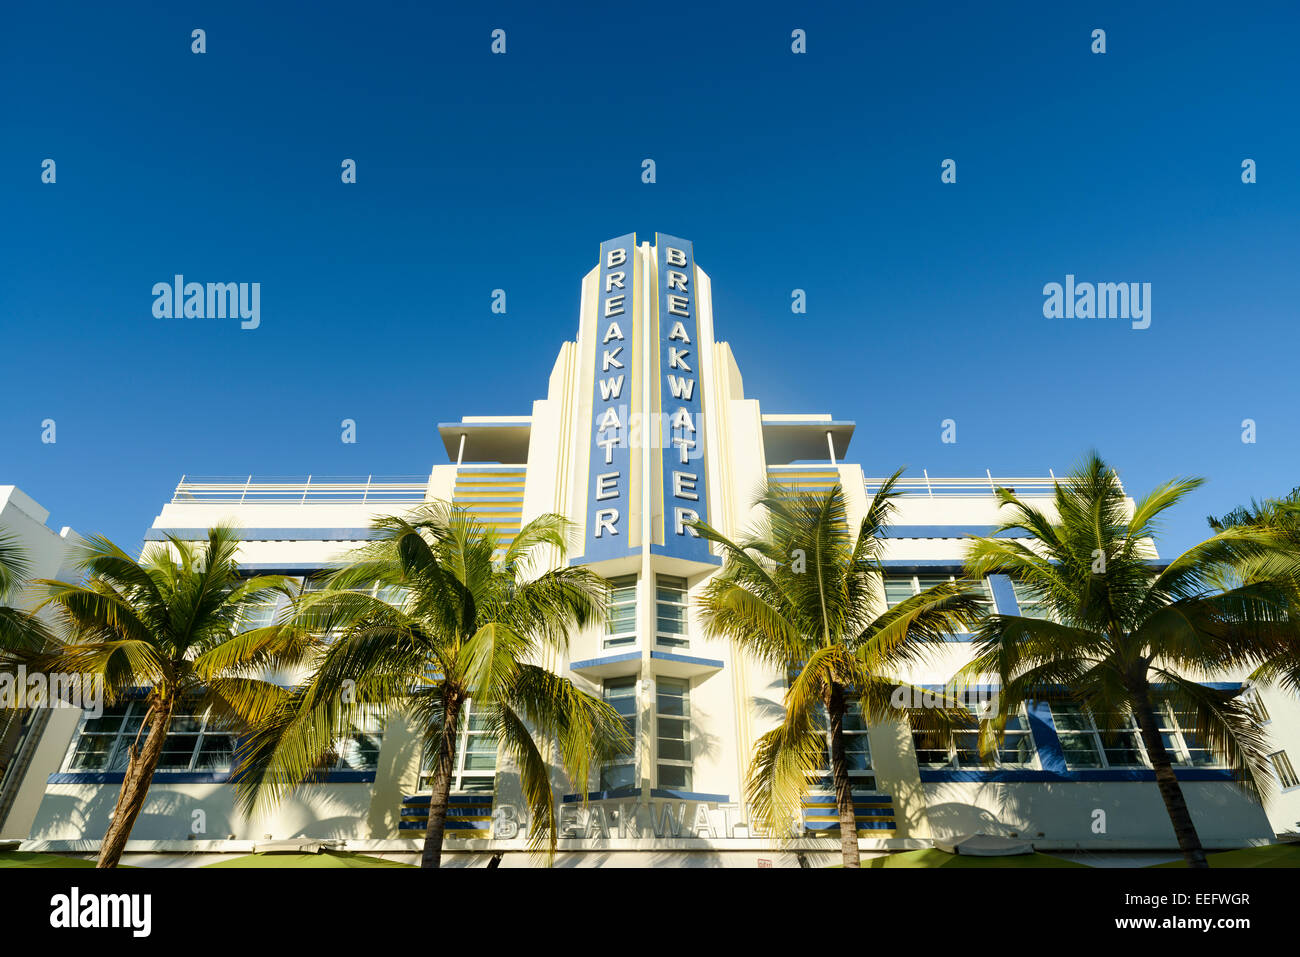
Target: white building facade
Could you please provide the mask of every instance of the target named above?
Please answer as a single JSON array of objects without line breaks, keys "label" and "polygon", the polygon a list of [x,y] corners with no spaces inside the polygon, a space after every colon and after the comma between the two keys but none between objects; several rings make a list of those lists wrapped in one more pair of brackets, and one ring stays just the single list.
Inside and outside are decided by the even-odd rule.
[{"label": "white building facade", "polygon": [[[855,425],[826,414],[769,414],[747,395],[729,345],[715,338],[709,277],[695,265],[691,242],[659,233],[652,244],[627,235],[601,244],[599,264],[583,278],[578,335],[561,346],[543,398],[515,417],[468,417],[438,426],[450,463],[434,466],[427,479],[182,480],[147,536],[202,537],[210,525],[232,518],[241,528],[246,569],[307,576],[341,562],[349,549],[371,539],[370,521],[435,499],[461,503],[504,538],[545,511],[566,514],[580,529],[573,556],[613,582],[608,621],[574,636],[568,654],[545,663],[618,708],[633,733],[634,750],[583,787],[554,778],[560,813],[560,864],[780,866],[837,859],[839,823],[825,782],[811,781],[798,839],[762,834],[743,800],[754,741],[779,721],[785,677],[701,635],[695,599],[722,560],[686,526],[697,517],[734,536],[752,521],[754,495],[767,479],[811,490],[842,484],[855,527],[876,485],[895,466],[887,457],[863,466],[845,461]],[[1084,713],[1040,703],[1013,720],[994,765],[982,763],[970,738],[936,742],[913,735],[905,720],[870,726],[849,720],[860,846],[865,853],[915,848],[978,832],[1029,839],[1042,851],[1175,851],[1177,844],[1136,732],[1109,734]],[[417,731],[398,722],[357,731],[326,781],[303,788],[274,810],[251,819],[237,811],[229,778],[230,736],[209,733],[199,714],[182,725],[135,828],[129,851],[167,861],[187,852],[237,855],[269,840],[328,840],[371,853],[414,854],[423,835],[427,795]],[[102,834],[114,801],[133,713],[119,709],[94,724],[57,711],[42,734],[43,761],[32,761],[19,790],[33,813],[20,821],[32,848],[87,850]],[[1049,506],[1053,477],[933,478],[924,473],[906,479],[886,557],[885,599],[892,602],[961,573],[967,535],[990,533],[999,520],[995,484]],[[1170,713],[1165,728],[1197,829],[1209,849],[1269,841],[1300,820],[1300,792],[1287,750],[1300,751],[1300,701],[1266,690],[1256,696],[1276,752],[1277,792],[1265,808],[1247,799]],[[517,780],[471,718],[461,735],[446,856],[449,863],[528,863]],[[941,686],[969,659],[969,635],[953,635],[907,678],[920,685]],[[995,575],[979,586],[997,613],[1028,612],[1011,580]],[[1243,675],[1207,676],[1239,686]]]}]

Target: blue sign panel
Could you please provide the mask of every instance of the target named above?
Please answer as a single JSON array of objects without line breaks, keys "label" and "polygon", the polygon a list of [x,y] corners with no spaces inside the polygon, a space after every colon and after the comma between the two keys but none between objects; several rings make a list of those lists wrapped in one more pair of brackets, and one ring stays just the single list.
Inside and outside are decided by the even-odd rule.
[{"label": "blue sign panel", "polygon": [[588,491],[588,506],[584,563],[625,556],[628,552],[631,503],[631,467],[630,426],[633,385],[633,344],[635,233],[601,243],[597,307],[595,329],[593,414]]},{"label": "blue sign panel", "polygon": [[714,563],[707,541],[699,537],[686,523],[707,518],[702,391],[701,382],[702,365],[697,346],[699,335],[692,242],[657,233],[657,295],[660,407],[662,414],[662,433],[664,547],[655,551],[685,559]]}]

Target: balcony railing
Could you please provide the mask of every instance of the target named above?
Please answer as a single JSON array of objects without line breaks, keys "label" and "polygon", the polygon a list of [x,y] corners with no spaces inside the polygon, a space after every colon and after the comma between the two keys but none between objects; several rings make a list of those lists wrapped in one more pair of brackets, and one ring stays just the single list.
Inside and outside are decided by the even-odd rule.
[{"label": "balcony railing", "polygon": [[[1048,477],[994,477],[988,471],[984,477],[930,477],[924,469],[921,476],[910,475],[900,478],[895,485],[901,494],[934,497],[980,497],[993,495],[997,487],[1007,488],[1022,497],[1040,497],[1053,495],[1057,478],[1050,469]],[[864,484],[869,495],[874,494],[885,481],[885,477],[865,477]]]},{"label": "balcony railing", "polygon": [[285,477],[252,475],[236,477],[186,476],[182,477],[174,492],[172,503],[220,503],[243,504],[265,503],[328,504],[344,502],[386,504],[418,503],[425,501],[428,484],[427,476],[301,476]]}]

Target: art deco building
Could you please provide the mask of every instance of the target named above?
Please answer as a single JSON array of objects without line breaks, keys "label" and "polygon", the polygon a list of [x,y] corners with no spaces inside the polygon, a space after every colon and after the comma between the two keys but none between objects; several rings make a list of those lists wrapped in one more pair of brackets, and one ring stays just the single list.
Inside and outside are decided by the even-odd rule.
[{"label": "art deco building", "polygon": [[[722,562],[687,525],[696,516],[735,536],[751,522],[754,493],[769,478],[806,490],[843,486],[854,527],[893,460],[887,449],[862,450],[871,472],[848,459],[854,424],[823,413],[768,412],[747,394],[731,347],[716,337],[709,277],[696,266],[691,242],[660,234],[652,245],[627,235],[600,244],[599,264],[583,278],[577,340],[562,343],[543,396],[516,416],[469,416],[437,426],[448,460],[420,479],[183,479],[147,534],[200,538],[220,519],[240,525],[246,569],[307,576],[338,562],[348,549],[372,538],[371,519],[439,498],[463,505],[504,538],[541,512],[562,512],[582,530],[573,559],[613,581],[608,620],[573,637],[568,655],[547,662],[625,714],[636,747],[587,784],[588,801],[556,772],[555,787],[562,804],[560,861],[584,864],[789,865],[801,854],[829,862],[838,854],[838,821],[823,779],[811,780],[803,811],[803,837],[786,844],[760,832],[744,803],[744,784],[755,740],[779,720],[785,677],[701,636],[695,599]],[[1136,731],[1074,709],[1039,703],[1013,718],[993,764],[982,763],[971,734],[941,742],[914,736],[904,719],[868,727],[851,715],[849,735],[860,844],[864,852],[912,848],[979,832],[1031,840],[1040,850],[1137,851],[1177,849],[1174,836]],[[361,728],[341,746],[328,780],[302,789],[273,812],[250,820],[237,811],[229,778],[231,740],[195,716],[177,721],[129,850],[161,859],[188,851],[237,854],[270,840],[332,840],[358,851],[411,853],[423,835],[428,783],[415,730],[400,723]],[[19,824],[33,847],[68,850],[100,838],[115,800],[126,744],[137,728],[141,706],[132,704],[94,720],[54,711],[19,789],[18,803],[32,810]],[[960,574],[968,534],[989,534],[1000,519],[995,484],[1048,507],[1054,476],[941,478],[922,473],[907,477],[887,549],[884,599],[891,603]],[[1268,840],[1300,819],[1300,792],[1286,752],[1300,726],[1300,702],[1277,693],[1255,697],[1273,738],[1280,792],[1265,809],[1247,799],[1172,712],[1164,714],[1166,738],[1202,839],[1211,848]],[[527,863],[517,780],[471,714],[460,735],[447,860],[477,864],[500,852],[506,864]],[[942,686],[969,658],[968,634],[935,644],[929,660],[908,677],[919,685]],[[991,610],[1033,615],[1033,604],[1014,582],[996,575],[979,584]]]}]

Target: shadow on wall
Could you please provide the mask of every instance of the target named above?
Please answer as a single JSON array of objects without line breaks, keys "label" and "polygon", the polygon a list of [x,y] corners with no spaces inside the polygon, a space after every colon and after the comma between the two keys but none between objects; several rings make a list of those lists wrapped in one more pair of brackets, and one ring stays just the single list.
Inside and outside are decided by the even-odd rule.
[{"label": "shadow on wall", "polygon": [[[1155,782],[977,783],[926,785],[929,824],[935,838],[954,838],[978,832],[1029,839],[1086,844],[1114,843],[1137,846],[1177,846],[1174,832]],[[1184,781],[1183,790],[1202,841],[1234,841],[1271,836],[1264,811],[1230,783]]]},{"label": "shadow on wall", "polygon": [[[187,839],[222,840],[233,834],[238,839],[261,839],[268,833],[276,839],[303,837],[326,839],[364,839],[370,837],[365,822],[372,805],[370,784],[325,785],[303,788],[269,812],[248,818],[234,810],[234,788],[228,785],[169,786],[155,783],[133,828],[132,840],[182,841]],[[72,786],[52,786],[43,799],[31,832],[32,840],[100,840],[105,832],[119,793],[117,786]]]}]

